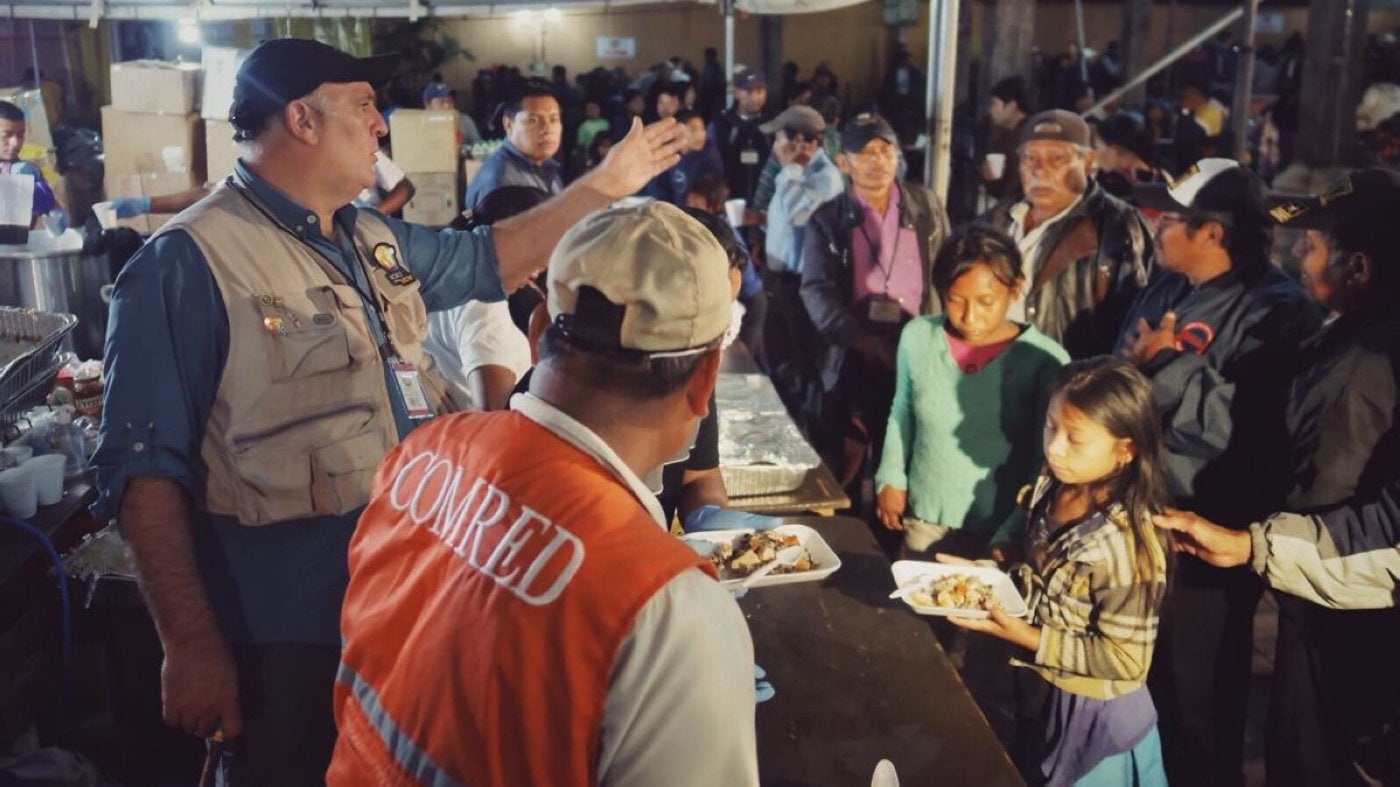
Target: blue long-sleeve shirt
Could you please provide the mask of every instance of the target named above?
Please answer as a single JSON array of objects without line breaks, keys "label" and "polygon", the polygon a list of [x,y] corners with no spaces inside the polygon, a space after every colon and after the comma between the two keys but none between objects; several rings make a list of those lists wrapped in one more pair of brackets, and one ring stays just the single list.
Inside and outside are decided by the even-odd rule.
[{"label": "blue long-sleeve shirt", "polygon": [[[229,517],[203,512],[194,470],[207,421],[227,361],[230,336],[227,313],[217,285],[201,252],[187,233],[176,230],[159,235],[140,250],[118,277],[110,310],[105,356],[106,382],[103,423],[94,460],[99,496],[94,512],[103,517],[116,517],[128,482],[138,476],[169,478],[184,487],[192,502],[192,533],[199,567],[225,635],[234,641],[339,643],[338,616],[346,579],[346,548],[360,511],[250,528]],[[421,295],[429,310],[443,310],[472,299],[491,301],[505,298],[488,228],[469,233],[433,231],[374,213],[393,232],[408,270],[420,281]],[[233,178],[251,190],[280,222],[359,285],[368,289],[351,240],[359,209],[348,205],[336,211],[337,241],[319,232],[313,214],[238,163]],[[401,437],[412,429],[397,386],[389,381],[385,382]],[[371,316],[367,323],[379,332],[379,321]]]}]

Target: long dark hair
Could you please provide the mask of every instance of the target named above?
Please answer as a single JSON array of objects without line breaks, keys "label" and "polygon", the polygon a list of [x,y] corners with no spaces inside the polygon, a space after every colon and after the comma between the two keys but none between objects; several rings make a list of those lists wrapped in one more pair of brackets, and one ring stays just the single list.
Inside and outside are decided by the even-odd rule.
[{"label": "long dark hair", "polygon": [[1130,440],[1133,446],[1133,457],[1116,472],[1096,483],[1093,492],[1122,505],[1126,513],[1134,543],[1136,578],[1145,581],[1166,572],[1171,551],[1168,534],[1152,524],[1152,516],[1161,512],[1168,498],[1163,465],[1163,439],[1150,382],[1133,366],[1122,360],[1105,356],[1071,362],[1061,369],[1051,391],[1116,438]]}]

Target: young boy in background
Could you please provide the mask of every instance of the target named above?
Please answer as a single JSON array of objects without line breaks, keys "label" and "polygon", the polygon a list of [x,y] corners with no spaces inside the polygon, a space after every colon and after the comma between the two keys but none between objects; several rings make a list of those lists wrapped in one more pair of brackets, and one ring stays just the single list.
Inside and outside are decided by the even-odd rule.
[{"label": "young boy in background", "polygon": [[23,111],[13,103],[0,100],[0,174],[31,175],[34,179],[31,228],[39,218],[58,207],[54,193],[37,166],[31,162],[20,160],[19,156],[25,142],[26,132],[26,121]]}]

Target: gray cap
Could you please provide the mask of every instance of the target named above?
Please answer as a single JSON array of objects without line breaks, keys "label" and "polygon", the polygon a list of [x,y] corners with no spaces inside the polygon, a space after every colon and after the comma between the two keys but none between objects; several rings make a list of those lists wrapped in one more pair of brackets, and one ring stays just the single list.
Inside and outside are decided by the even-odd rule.
[{"label": "gray cap", "polygon": [[817,110],[811,107],[803,105],[794,105],[786,109],[772,120],[760,126],[760,131],[766,134],[772,134],[783,129],[792,129],[809,138],[815,138],[823,133],[826,127],[825,120]]}]

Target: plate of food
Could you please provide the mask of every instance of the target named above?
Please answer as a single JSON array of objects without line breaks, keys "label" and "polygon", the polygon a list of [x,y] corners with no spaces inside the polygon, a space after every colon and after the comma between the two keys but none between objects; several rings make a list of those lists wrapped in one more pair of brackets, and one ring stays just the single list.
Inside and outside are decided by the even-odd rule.
[{"label": "plate of food", "polygon": [[841,565],[840,559],[815,529],[805,525],[787,524],[765,531],[755,531],[746,529],[700,532],[684,535],[683,539],[699,553],[709,559],[719,575],[721,585],[727,588],[737,586],[750,574],[776,559],[779,551],[794,545],[803,547],[803,553],[792,566],[779,566],[765,576],[756,580],[752,588],[820,580],[834,573]]},{"label": "plate of food", "polygon": [[959,565],[906,560],[894,562],[891,569],[896,587],[905,591],[900,596],[916,613],[925,615],[988,618],[986,607],[987,600],[995,601],[1009,615],[1023,618],[1029,616],[1029,609],[1010,576],[995,567],[978,565]]}]

